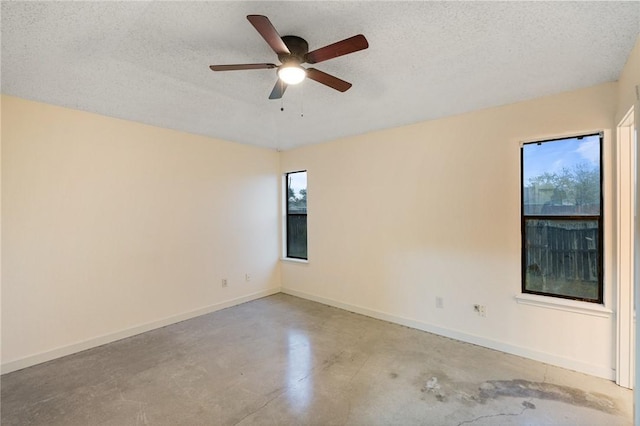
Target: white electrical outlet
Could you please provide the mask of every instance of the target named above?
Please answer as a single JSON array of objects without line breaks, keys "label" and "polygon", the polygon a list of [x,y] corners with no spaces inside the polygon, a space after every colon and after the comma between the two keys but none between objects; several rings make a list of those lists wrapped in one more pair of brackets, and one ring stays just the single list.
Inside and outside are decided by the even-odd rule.
[{"label": "white electrical outlet", "polygon": [[227,287],[228,286],[228,282],[226,278],[224,278],[221,280],[221,284],[223,288]]},{"label": "white electrical outlet", "polygon": [[436,308],[443,309],[444,307],[443,302],[443,298],[438,296],[437,298],[436,296],[435,302]]},{"label": "white electrical outlet", "polygon": [[245,276],[245,281],[247,281],[247,282],[251,281],[251,275],[248,273],[246,273]]},{"label": "white electrical outlet", "polygon": [[482,317],[486,317],[486,307],[483,305],[478,304],[474,304],[473,306],[474,310],[478,315]]}]

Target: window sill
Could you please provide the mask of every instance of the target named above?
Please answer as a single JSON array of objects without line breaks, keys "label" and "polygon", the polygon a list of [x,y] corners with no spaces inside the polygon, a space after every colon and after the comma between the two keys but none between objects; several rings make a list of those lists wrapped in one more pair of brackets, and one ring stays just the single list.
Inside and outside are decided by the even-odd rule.
[{"label": "window sill", "polygon": [[613,313],[611,309],[606,308],[602,305],[593,303],[570,300],[551,297],[528,294],[520,294],[515,296],[516,301],[520,304],[528,305],[564,311],[605,318],[610,318]]},{"label": "window sill", "polygon": [[308,260],[295,258],[283,257],[279,260],[288,262],[297,263],[308,264],[309,262]]}]

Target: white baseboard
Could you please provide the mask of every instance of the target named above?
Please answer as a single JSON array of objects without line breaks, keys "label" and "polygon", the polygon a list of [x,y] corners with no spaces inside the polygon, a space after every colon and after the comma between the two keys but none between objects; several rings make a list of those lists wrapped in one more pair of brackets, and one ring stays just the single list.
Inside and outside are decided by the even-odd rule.
[{"label": "white baseboard", "polygon": [[215,304],[184,313],[132,327],[127,329],[97,337],[4,363],[0,367],[1,373],[5,374],[115,341],[223,309],[275,294],[280,292],[342,309],[374,318],[398,324],[450,338],[538,361],[603,378],[610,380],[615,380],[615,373],[611,368],[590,364],[584,362],[502,342],[406,318],[356,305],[350,304],[295,290],[283,288],[273,288]]},{"label": "white baseboard", "polygon": [[599,377],[615,381],[615,370],[606,367],[587,363],[577,360],[543,352],[487,338],[410,319],[356,305],[349,304],[291,289],[281,288],[283,293],[317,302],[367,316],[435,334],[511,354]]},{"label": "white baseboard", "polygon": [[68,345],[60,347],[47,351],[4,363],[1,366],[1,373],[5,374],[55,359],[139,334],[186,320],[223,309],[268,296],[279,293],[282,290],[278,287],[264,290],[244,296],[207,306],[188,312],[172,316],[162,319],[139,325],[123,330],[107,334]]}]

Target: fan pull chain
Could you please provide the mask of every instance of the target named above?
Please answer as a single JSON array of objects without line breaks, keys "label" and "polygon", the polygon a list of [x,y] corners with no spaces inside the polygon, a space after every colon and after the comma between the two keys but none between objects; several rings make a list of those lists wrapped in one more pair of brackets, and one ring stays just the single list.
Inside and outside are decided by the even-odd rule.
[{"label": "fan pull chain", "polygon": [[301,89],[302,98],[301,99],[301,117],[304,117],[304,82],[303,83]]},{"label": "fan pull chain", "polygon": [[281,96],[280,98],[281,102],[281,111],[284,111],[284,100],[282,95],[283,93],[283,85],[284,83],[279,78],[278,82],[280,85],[281,92],[280,90]]}]

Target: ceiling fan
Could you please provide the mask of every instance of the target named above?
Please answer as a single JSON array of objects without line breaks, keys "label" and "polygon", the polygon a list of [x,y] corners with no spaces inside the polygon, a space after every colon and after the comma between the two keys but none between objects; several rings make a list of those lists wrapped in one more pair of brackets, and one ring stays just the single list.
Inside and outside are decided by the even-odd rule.
[{"label": "ceiling fan", "polygon": [[281,37],[267,17],[260,15],[250,15],[246,17],[277,55],[281,65],[270,63],[236,64],[226,65],[211,65],[210,69],[214,71],[224,71],[262,69],[277,69],[278,79],[268,99],[281,99],[288,85],[297,84],[307,77],[318,82],[341,92],[348,90],[352,84],[314,68],[304,68],[300,65],[304,63],[314,64],[368,48],[368,43],[365,37],[360,34],[309,52],[307,41],[300,37],[291,35]]}]

